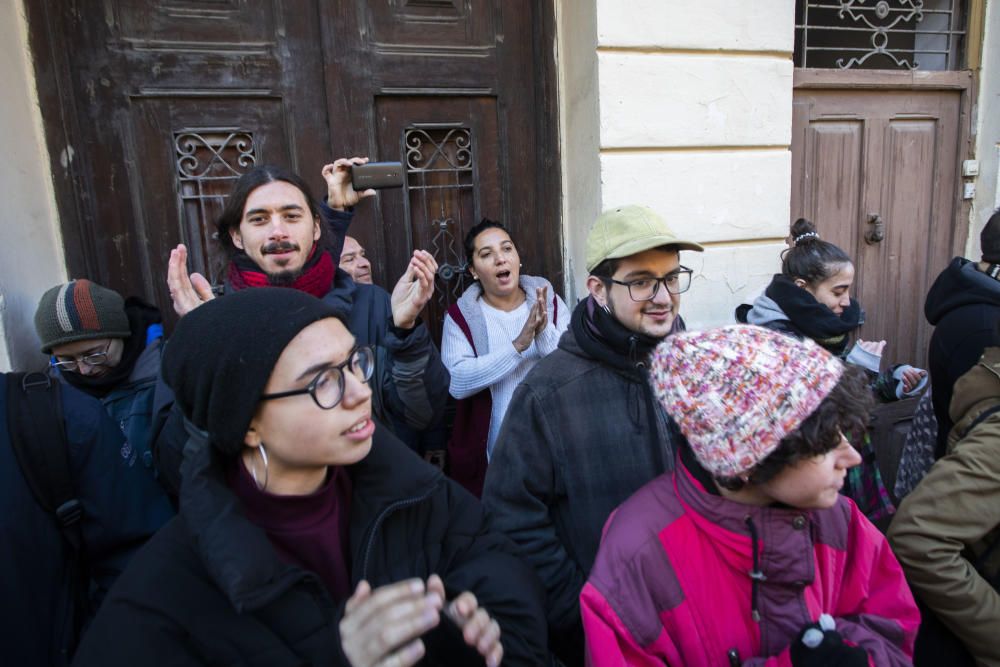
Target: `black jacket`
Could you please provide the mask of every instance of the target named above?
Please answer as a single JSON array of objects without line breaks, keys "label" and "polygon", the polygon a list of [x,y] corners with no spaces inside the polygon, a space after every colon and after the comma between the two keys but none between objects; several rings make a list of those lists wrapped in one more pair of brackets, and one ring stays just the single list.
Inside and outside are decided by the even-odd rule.
[{"label": "black jacket", "polygon": [[[577,634],[581,649],[579,596],[596,555],[604,524],[612,511],[648,481],[673,467],[673,429],[652,394],[639,358],[631,372],[585,352],[576,335],[578,311],[570,328],[561,336],[558,349],[538,362],[514,393],[486,475],[483,499],[494,525],[514,540],[522,557],[531,564],[547,587],[546,613],[554,641]],[[607,356],[626,357],[607,348]],[[568,654],[560,654],[564,661],[571,661]],[[575,309],[586,308],[586,300]]]},{"label": "black jacket", "polygon": [[[99,666],[128,665],[347,665],[337,632],[345,601],[332,599],[315,574],[280,561],[264,532],[242,516],[237,499],[224,482],[224,471],[210,449],[193,438],[186,447],[180,514],[142,550],[114,588],[87,635],[74,664]],[[504,537],[487,529],[479,502],[418,457],[380,425],[370,455],[349,469],[353,487],[350,514],[351,583],[366,579],[375,587],[407,578],[440,574],[450,597],[469,589],[502,627],[505,665],[541,665],[547,660],[540,586],[528,567],[510,554],[512,547]],[[444,623],[425,637],[429,665],[483,664]]]},{"label": "black jacket", "polygon": [[0,648],[0,662],[6,665],[67,665],[76,643],[75,626],[84,623],[139,546],[173,516],[173,510],[158,484],[131,452],[117,423],[108,415],[100,401],[69,386],[61,386],[62,406],[71,475],[82,507],[81,529],[84,587],[89,584],[91,595],[86,609],[75,607],[72,573],[68,569],[71,553],[53,515],[39,506],[24,477],[8,436],[6,378],[0,373]]},{"label": "black jacket", "polygon": [[928,293],[925,303],[925,314],[929,323],[935,327],[928,351],[933,404],[938,426],[938,442],[937,457],[943,456],[947,445],[947,437],[953,424],[948,413],[955,381],[975,365],[986,347],[1000,345],[1000,282],[979,271],[974,262],[957,256],[937,278]]}]

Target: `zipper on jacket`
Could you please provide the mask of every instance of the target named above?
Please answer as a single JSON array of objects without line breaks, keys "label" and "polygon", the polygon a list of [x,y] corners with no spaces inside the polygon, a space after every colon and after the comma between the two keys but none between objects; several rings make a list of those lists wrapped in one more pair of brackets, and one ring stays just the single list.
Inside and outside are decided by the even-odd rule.
[{"label": "zipper on jacket", "polygon": [[422,495],[393,502],[381,511],[374,521],[366,545],[362,561],[361,578],[367,581],[367,569],[371,551],[379,528],[381,524],[388,515],[397,510],[423,501],[430,497],[435,489],[436,483]]}]

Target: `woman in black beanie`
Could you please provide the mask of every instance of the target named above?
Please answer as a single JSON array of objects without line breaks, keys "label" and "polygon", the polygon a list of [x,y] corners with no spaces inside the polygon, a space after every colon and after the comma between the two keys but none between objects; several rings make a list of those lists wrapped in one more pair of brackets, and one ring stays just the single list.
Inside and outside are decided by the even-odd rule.
[{"label": "woman in black beanie", "polygon": [[449,665],[546,663],[545,624],[539,583],[503,537],[489,530],[478,502],[371,420],[371,350],[359,347],[331,307],[301,291],[259,287],[210,302],[183,317],[164,354],[164,374],[185,414],[190,437],[184,451],[179,514],[137,556],[112,591],[87,634],[74,662],[79,665],[187,664],[294,665]]}]

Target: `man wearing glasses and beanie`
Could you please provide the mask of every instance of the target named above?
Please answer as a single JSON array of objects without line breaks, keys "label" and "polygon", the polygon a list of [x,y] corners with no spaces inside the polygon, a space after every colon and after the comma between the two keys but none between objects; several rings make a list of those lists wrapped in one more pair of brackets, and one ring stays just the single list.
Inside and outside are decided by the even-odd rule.
[{"label": "man wearing glasses and beanie", "polygon": [[121,454],[129,466],[138,465],[154,473],[150,442],[162,350],[163,330],[160,313],[156,308],[134,297],[124,298],[118,293],[84,278],[50,288],[41,298],[35,314],[34,321],[42,352],[51,356],[50,365],[66,383],[100,400],[127,438]]},{"label": "man wearing glasses and beanie", "polygon": [[654,400],[648,384],[646,367],[650,352],[665,337],[685,327],[679,315],[680,295],[690,287],[691,271],[680,264],[680,250],[703,251],[699,244],[679,238],[659,215],[644,206],[625,206],[602,212],[588,236],[586,250],[588,296],[574,308],[569,330],[561,337],[557,351],[540,361],[514,393],[487,473],[483,499],[496,527],[511,537],[547,587],[547,612],[551,645],[566,666],[583,665],[583,638],[578,598],[595,557],[604,523],[613,509],[650,480],[673,467],[673,429]]}]

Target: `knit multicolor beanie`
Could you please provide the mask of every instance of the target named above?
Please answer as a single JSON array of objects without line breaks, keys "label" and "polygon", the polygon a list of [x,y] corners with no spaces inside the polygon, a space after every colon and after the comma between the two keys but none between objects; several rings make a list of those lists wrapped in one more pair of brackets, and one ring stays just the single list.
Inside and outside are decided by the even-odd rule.
[{"label": "knit multicolor beanie", "polygon": [[774,451],[784,437],[794,430],[814,411],[837,384],[843,372],[843,363],[808,339],[801,340],[757,326],[735,325],[706,331],[681,333],[666,338],[653,352],[650,367],[650,382],[657,398],[679,427],[702,466],[716,478],[733,478],[747,473]]},{"label": "knit multicolor beanie", "polygon": [[128,338],[131,333],[123,297],[116,292],[85,279],[80,279],[50,288],[41,298],[34,317],[35,328],[41,343],[42,353],[50,354],[53,347],[82,340],[109,338]]}]

